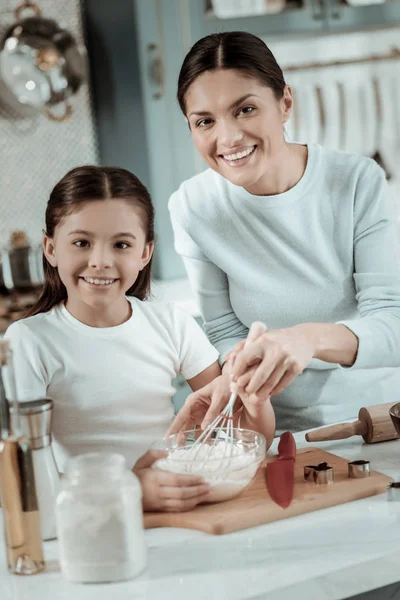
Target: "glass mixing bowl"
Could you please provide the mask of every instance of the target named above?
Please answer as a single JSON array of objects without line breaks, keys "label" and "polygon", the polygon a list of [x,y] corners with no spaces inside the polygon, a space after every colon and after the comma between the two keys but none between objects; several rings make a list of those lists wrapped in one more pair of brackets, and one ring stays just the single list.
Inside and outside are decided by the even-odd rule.
[{"label": "glass mixing bowl", "polygon": [[[168,436],[152,445],[152,449],[167,451],[169,455],[155,462],[153,466],[173,473],[199,475],[212,486],[205,502],[218,502],[228,500],[237,496],[250,484],[266,454],[266,439],[261,433],[245,429],[235,428],[229,432],[225,429],[216,430],[215,434],[204,442],[199,443],[197,440],[202,432],[198,430],[191,430]],[[216,431],[220,433],[216,436]]]}]

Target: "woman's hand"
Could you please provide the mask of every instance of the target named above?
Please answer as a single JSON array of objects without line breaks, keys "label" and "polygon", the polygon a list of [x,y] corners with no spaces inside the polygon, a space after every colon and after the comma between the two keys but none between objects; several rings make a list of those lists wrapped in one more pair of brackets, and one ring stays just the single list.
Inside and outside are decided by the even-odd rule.
[{"label": "woman's hand", "polygon": [[315,341],[306,326],[299,325],[291,328],[267,331],[253,341],[247,343],[245,347],[242,341],[233,350],[235,360],[232,369],[233,388],[240,394],[246,393],[250,401],[256,402],[278,394],[290,384],[293,379],[305,369],[315,354]]},{"label": "woman's hand", "polygon": [[204,482],[202,478],[198,476],[176,474],[151,467],[156,461],[165,457],[167,453],[162,451],[149,450],[136,463],[132,470],[139,479],[142,487],[143,499],[143,510],[148,511],[181,512],[190,510],[198,504],[206,499],[209,492],[210,486]]}]

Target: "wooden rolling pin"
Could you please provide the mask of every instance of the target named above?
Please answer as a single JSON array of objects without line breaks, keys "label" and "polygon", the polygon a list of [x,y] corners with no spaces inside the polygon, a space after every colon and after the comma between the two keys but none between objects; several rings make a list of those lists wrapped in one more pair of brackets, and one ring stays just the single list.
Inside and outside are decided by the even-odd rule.
[{"label": "wooden rolling pin", "polygon": [[313,442],[345,439],[357,435],[361,435],[366,443],[372,443],[380,442],[399,438],[399,434],[397,433],[390,417],[389,410],[396,402],[393,402],[384,404],[361,408],[358,415],[358,421],[331,425],[311,432],[307,433],[305,437],[308,442]]}]

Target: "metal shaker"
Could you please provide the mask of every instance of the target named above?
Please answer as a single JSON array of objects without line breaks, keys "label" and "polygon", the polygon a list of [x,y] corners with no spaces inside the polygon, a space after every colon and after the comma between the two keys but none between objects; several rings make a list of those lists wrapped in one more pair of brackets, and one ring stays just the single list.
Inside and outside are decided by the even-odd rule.
[{"label": "metal shaker", "polygon": [[51,428],[53,402],[49,397],[20,403],[19,410],[21,431],[29,438],[31,447],[40,515],[42,540],[56,539],[55,503],[60,487],[60,479],[51,444],[52,439]]},{"label": "metal shaker", "polygon": [[[2,375],[2,367],[7,367],[10,388],[15,391],[15,383],[12,366],[12,356],[7,340],[0,340],[0,410],[1,420],[0,427],[1,431],[0,448],[0,498],[3,516],[6,553],[9,571],[15,574],[24,575],[31,575],[43,571],[44,567],[43,549],[40,528],[40,522],[31,447],[27,438],[21,435],[16,427],[13,432],[10,425],[9,405],[4,390]],[[17,405],[17,400],[15,396],[12,400]]]}]

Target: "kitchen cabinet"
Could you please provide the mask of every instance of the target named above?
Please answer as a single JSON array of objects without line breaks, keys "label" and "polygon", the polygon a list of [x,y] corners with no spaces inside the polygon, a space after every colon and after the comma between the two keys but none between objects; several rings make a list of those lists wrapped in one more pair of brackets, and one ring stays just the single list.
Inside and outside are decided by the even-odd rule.
[{"label": "kitchen cabinet", "polygon": [[342,0],[286,0],[284,9],[277,13],[225,19],[218,18],[212,8],[212,0],[207,0],[203,3],[196,0],[189,0],[192,14],[197,23],[199,29],[203,31],[202,36],[216,31],[245,30],[262,37],[272,35],[294,35],[314,33],[319,34],[331,31],[350,31],[396,25],[400,23],[400,0],[387,0],[383,3],[369,4],[362,5]]}]

